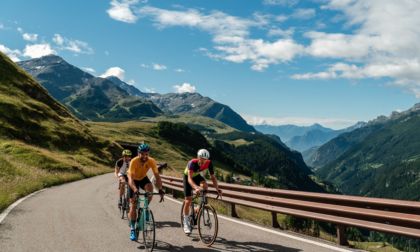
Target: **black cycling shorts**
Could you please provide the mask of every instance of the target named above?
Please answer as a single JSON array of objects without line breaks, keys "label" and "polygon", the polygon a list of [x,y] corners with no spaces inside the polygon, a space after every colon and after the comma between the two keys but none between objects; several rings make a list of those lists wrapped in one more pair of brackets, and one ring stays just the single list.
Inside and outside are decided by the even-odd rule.
[{"label": "black cycling shorts", "polygon": [[126,175],[120,175],[117,177],[121,178],[119,177],[124,177],[127,184],[128,182],[128,176]]},{"label": "black cycling shorts", "polygon": [[[139,187],[144,190],[146,184],[151,183],[147,176],[141,180],[134,180],[136,187],[139,188]],[[131,187],[132,186],[128,185],[128,195],[130,199],[134,197],[134,192]]]},{"label": "black cycling shorts", "polygon": [[[184,193],[185,197],[193,196],[192,195],[192,188],[190,184],[188,182],[188,176],[184,174],[183,183],[184,189]],[[205,181],[205,180],[200,174],[194,177],[193,178],[194,183],[199,186],[201,181]]]}]

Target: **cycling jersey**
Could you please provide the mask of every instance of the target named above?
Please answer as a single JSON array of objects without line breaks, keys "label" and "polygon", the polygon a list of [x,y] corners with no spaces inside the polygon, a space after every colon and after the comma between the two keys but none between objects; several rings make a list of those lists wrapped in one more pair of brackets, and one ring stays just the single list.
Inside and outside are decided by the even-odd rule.
[{"label": "cycling jersey", "polygon": [[139,157],[135,157],[135,158],[131,160],[129,169],[127,173],[127,174],[131,175],[132,173],[134,176],[134,180],[141,180],[147,176],[147,173],[150,168],[152,168],[154,174],[159,173],[155,160],[153,158],[149,158],[147,159],[149,160],[144,163],[142,163]]},{"label": "cycling jersey", "polygon": [[124,159],[122,158],[120,159],[116,162],[116,163],[115,167],[120,169],[119,170],[118,177],[123,176],[123,175],[126,176],[127,174],[127,172],[129,168],[130,160],[128,163],[124,161]]},{"label": "cycling jersey", "polygon": [[205,169],[209,169],[210,174],[213,175],[214,173],[213,163],[209,160],[207,160],[205,164],[200,167],[198,164],[198,159],[192,159],[188,164],[184,172],[185,175],[187,175],[190,173],[192,173],[194,177],[200,174],[200,172],[204,171]]}]

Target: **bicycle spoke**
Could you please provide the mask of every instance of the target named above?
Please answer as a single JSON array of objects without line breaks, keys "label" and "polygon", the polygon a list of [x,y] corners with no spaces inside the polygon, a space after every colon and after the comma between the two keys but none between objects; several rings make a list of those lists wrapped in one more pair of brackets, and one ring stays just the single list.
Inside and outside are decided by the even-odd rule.
[{"label": "bicycle spoke", "polygon": [[145,218],[143,228],[143,237],[146,250],[150,252],[153,251],[155,239],[155,226],[153,214],[151,210],[148,209],[144,211],[149,214],[149,218],[148,222],[146,219],[146,215],[144,216]]}]

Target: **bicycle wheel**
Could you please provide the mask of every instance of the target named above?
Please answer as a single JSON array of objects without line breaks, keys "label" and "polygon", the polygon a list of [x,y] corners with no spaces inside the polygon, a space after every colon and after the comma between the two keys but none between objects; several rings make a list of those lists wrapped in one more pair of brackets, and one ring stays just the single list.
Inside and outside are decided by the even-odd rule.
[{"label": "bicycle wheel", "polygon": [[154,247],[155,241],[155,224],[153,214],[151,210],[150,209],[146,209],[146,217],[148,213],[149,215],[149,220],[148,222],[145,218],[143,229],[143,234],[144,244],[147,252],[152,252]]},{"label": "bicycle wheel", "polygon": [[[181,227],[182,231],[184,234],[184,235],[188,236],[191,234],[186,234],[184,231],[184,213],[185,199],[181,209]],[[193,213],[193,209],[194,211],[192,204],[190,206],[190,212],[189,210],[190,215],[189,216],[189,220],[191,231],[192,231],[194,225],[193,216],[192,217]]]},{"label": "bicycle wheel", "polygon": [[197,222],[198,230],[198,234],[201,241],[205,246],[209,246],[213,244],[217,236],[218,228],[218,222],[217,215],[213,207],[209,205],[204,205],[200,211],[199,210],[198,219],[198,224]]}]

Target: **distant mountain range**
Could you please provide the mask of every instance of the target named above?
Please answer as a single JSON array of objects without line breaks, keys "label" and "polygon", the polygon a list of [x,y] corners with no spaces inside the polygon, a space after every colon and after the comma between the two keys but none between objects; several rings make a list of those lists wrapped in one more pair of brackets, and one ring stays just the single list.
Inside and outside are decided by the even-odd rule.
[{"label": "distant mountain range", "polygon": [[179,94],[175,93],[162,94],[154,93],[143,93],[133,86],[121,81],[119,78],[113,76],[107,78],[114,82],[133,96],[139,97],[150,100],[166,113],[173,114],[188,114],[206,116],[220,121],[232,127],[245,132],[256,132],[253,126],[248,125],[245,120],[228,106],[217,102],[208,97],[204,97],[197,93],[183,93]]},{"label": "distant mountain range", "polygon": [[297,136],[302,136],[306,133],[313,130],[319,130],[323,132],[328,132],[333,131],[333,129],[327,128],[326,128],[318,124],[314,124],[310,126],[283,125],[279,126],[263,125],[259,125],[253,126],[256,130],[265,134],[274,134],[280,137],[281,141],[286,142]]},{"label": "distant mountain range", "polygon": [[[315,173],[321,177],[330,180],[345,194],[412,200],[418,201],[420,197],[418,193],[420,186],[419,182],[420,170],[420,103],[418,103],[410,109],[401,113],[397,112],[393,112],[389,117],[381,116],[375,120],[371,121],[365,126],[348,133],[345,133],[339,136],[346,148],[341,147],[341,142],[335,141],[336,146],[340,148],[344,152],[332,161],[316,169]],[[330,149],[334,146],[328,143]],[[321,146],[317,152],[321,151],[323,147]]]},{"label": "distant mountain range", "polygon": [[142,98],[134,97],[130,95],[116,84],[106,79],[93,76],[76,67],[69,64],[60,57],[54,55],[51,55],[26,61],[16,62],[20,67],[34,78],[57,100],[63,104],[77,117],[82,120],[101,121],[111,121],[116,122],[120,121],[137,120],[142,117],[155,117],[163,114],[163,111],[150,101]]},{"label": "distant mountain range", "polygon": [[326,143],[340,134],[351,131],[358,128],[362,127],[367,124],[364,122],[358,122],[358,123],[345,129],[328,131],[326,132],[319,129],[312,130],[307,132],[302,136],[296,136],[291,139],[287,142],[285,144],[292,149],[302,152],[315,146],[320,146]]}]

